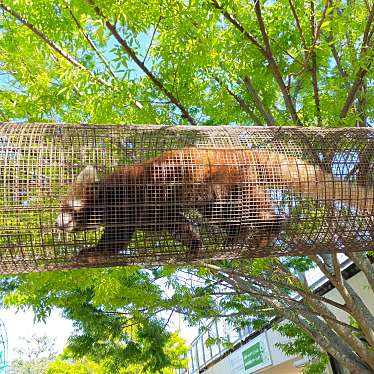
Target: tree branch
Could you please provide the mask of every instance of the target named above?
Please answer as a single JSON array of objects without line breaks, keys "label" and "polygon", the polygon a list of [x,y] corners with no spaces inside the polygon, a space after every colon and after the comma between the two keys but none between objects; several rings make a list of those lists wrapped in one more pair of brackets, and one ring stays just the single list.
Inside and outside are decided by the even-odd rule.
[{"label": "tree branch", "polygon": [[356,252],[347,252],[346,254],[355,264],[365,275],[371,288],[374,293],[374,268],[366,253]]},{"label": "tree branch", "polygon": [[345,102],[340,113],[340,118],[345,118],[347,115],[362,84],[366,74],[369,70],[373,59],[371,55],[373,52],[372,50],[371,39],[374,32],[374,28],[372,29],[373,20],[374,16],[374,3],[370,10],[364,32],[362,44],[358,61],[359,61],[360,67],[355,75],[355,79],[349,91]]},{"label": "tree branch", "polygon": [[[292,308],[289,308],[283,312],[284,317],[293,322],[308,336],[310,337],[326,351],[328,352],[350,370],[351,374],[369,374],[373,371],[363,364],[363,363],[352,350],[352,348],[343,341],[338,335],[319,319],[316,315],[298,311],[294,312]],[[278,302],[274,299],[270,299],[264,302],[266,302],[278,309]],[[282,309],[278,310],[282,313]]]},{"label": "tree branch", "polygon": [[254,0],[254,4],[257,20],[263,39],[265,46],[264,50],[265,52],[264,56],[266,57],[275,79],[276,80],[281,91],[287,108],[290,114],[293,121],[295,125],[302,125],[298,117],[291,95],[284,82],[279,68],[277,63],[273,55],[265,25],[262,15],[260,0]]},{"label": "tree branch", "polygon": [[[290,309],[296,310],[301,314],[303,314],[310,320],[307,316],[309,314],[315,314],[324,319],[329,328],[333,330],[350,346],[369,364],[374,367],[374,354],[369,350],[367,345],[362,342],[359,338],[352,333],[352,327],[344,322],[337,319],[331,311],[323,304],[315,300],[307,295],[303,302],[299,302],[291,298],[287,299],[284,299],[284,295],[280,292],[281,288],[275,286],[273,281],[261,280],[265,287],[273,291],[274,295],[272,295],[273,299],[286,301]],[[270,295],[266,296],[270,298]]]},{"label": "tree branch", "polygon": [[290,7],[296,23],[297,28],[299,32],[301,41],[302,41],[303,47],[306,51],[308,49],[306,41],[304,35],[301,25],[300,20],[298,16],[294,5],[292,0],[288,0]]},{"label": "tree branch", "polygon": [[244,28],[236,18],[227,12],[221,4],[216,0],[212,0],[212,3],[215,8],[221,12],[228,21],[250,41],[254,45],[260,50],[263,55],[267,54],[266,53],[265,49],[262,47],[260,43],[251,33],[244,29]]},{"label": "tree branch", "polygon": [[[331,311],[324,305],[311,299],[306,299],[305,303],[301,303],[291,298],[282,292],[280,287],[275,285],[271,280],[261,280],[258,289],[256,280],[250,279],[246,280],[242,279],[240,273],[232,269],[223,269],[216,265],[206,264],[213,272],[227,283],[232,285],[239,292],[247,292],[259,299],[265,300],[266,305],[273,305],[285,318],[290,319],[289,313],[294,313],[299,316],[303,316],[308,322],[305,326],[308,329],[304,331],[309,335],[315,329],[308,324],[314,325],[319,330],[318,337],[324,337],[330,343],[336,344],[340,346],[338,350],[341,354],[344,350],[343,347],[353,348],[370,367],[374,367],[374,356],[369,347],[357,337],[352,334],[352,327],[344,322],[337,320]],[[298,326],[302,328],[302,319],[297,322]],[[241,274],[247,278],[249,274]],[[313,339],[319,343],[314,336]]]},{"label": "tree branch", "polygon": [[347,313],[349,313],[349,311],[347,307],[343,304],[334,301],[319,295],[313,293],[308,289],[304,289],[300,287],[288,284],[289,283],[278,282],[272,279],[272,283],[284,288],[288,288],[293,291],[299,293],[299,295],[305,299],[307,298],[316,300],[317,301],[328,304]]},{"label": "tree branch", "polygon": [[[317,42],[317,37],[319,37],[321,26],[326,14],[327,7],[325,7],[324,14],[319,24],[318,32],[316,32],[315,22],[314,7],[314,1],[309,2],[311,7],[310,12],[310,20],[311,32],[314,38],[313,45],[308,53],[309,54],[305,54],[303,66],[307,68],[309,58],[311,58],[312,62],[310,69],[312,80],[313,92],[318,126],[321,126],[322,122],[321,116],[320,103],[318,84],[317,71],[317,60],[315,50],[315,46]],[[297,28],[299,32],[303,47],[305,51],[309,50],[304,35],[299,18],[292,0],[288,0],[291,8],[292,13],[295,19]],[[295,95],[293,99],[295,102]]]},{"label": "tree branch", "polygon": [[266,122],[269,126],[275,126],[275,120],[271,113],[267,110],[263,104],[261,99],[258,94],[253,85],[250,78],[246,75],[243,79],[243,81],[247,91],[251,97],[256,107],[263,116],[265,118]]},{"label": "tree branch", "polygon": [[342,78],[346,79],[348,78],[348,74],[345,70],[342,63],[341,59],[338,53],[335,45],[333,41],[333,35],[331,30],[328,35],[324,35],[325,38],[330,47],[332,54],[336,63],[336,65],[340,74]]},{"label": "tree branch", "polygon": [[[213,269],[216,271],[221,271],[235,274],[237,276],[243,276],[248,279],[248,282],[256,282],[260,285],[264,281],[268,286],[272,284],[276,285],[280,288],[287,289],[287,288],[291,290],[299,293],[302,297],[306,298],[306,297],[314,299],[314,300],[328,304],[342,310],[347,313],[350,311],[344,305],[334,301],[310,292],[310,290],[305,290],[298,286],[293,285],[286,282],[280,282],[276,280],[272,279],[269,284],[265,279],[253,275],[245,274],[241,274],[231,269],[230,270],[226,269],[222,269],[218,270],[210,265],[211,264],[206,264],[206,267]],[[299,280],[290,273],[289,273],[293,278],[293,283],[297,284]],[[292,298],[287,296],[287,300],[292,301],[296,301]]]},{"label": "tree branch", "polygon": [[[331,329],[335,330],[338,335],[356,350],[356,351],[365,361],[374,366],[374,354],[369,351],[367,346],[352,334],[352,327],[344,322],[337,319],[331,311],[323,304],[307,293],[304,296],[304,302],[297,301],[285,294],[281,294],[280,290],[288,288],[287,285],[283,287],[273,280],[257,279],[251,275],[246,274],[242,274],[233,269],[211,268],[222,273],[227,273],[226,282],[235,286],[240,290],[249,292],[249,288],[251,288],[251,293],[254,285],[258,284],[263,290],[263,296],[287,303],[288,307],[293,310],[297,309],[299,313],[316,314],[323,318]],[[370,345],[371,332],[364,334],[368,339]],[[332,261],[335,268],[337,258]],[[256,297],[261,297],[257,290]],[[248,278],[247,282],[241,277]],[[361,321],[358,321],[361,327]],[[334,270],[332,268],[329,273]],[[338,280],[338,285],[340,284]]]},{"label": "tree branch", "polygon": [[[297,101],[298,95],[302,87],[303,82],[304,81],[300,78],[296,80],[296,83],[294,88],[294,92],[292,96],[293,102],[296,103],[297,103]],[[290,82],[290,86],[291,88],[291,84]]]},{"label": "tree branch", "polygon": [[105,86],[109,87],[111,85],[101,78],[97,76],[89,70],[83,65],[61,48],[58,46],[39,30],[31,23],[27,21],[24,17],[12,9],[12,8],[0,1],[0,8],[9,13],[41,39],[48,45],[58,54],[75,67],[91,76],[94,80]]},{"label": "tree branch", "polygon": [[87,0],[88,3],[93,7],[96,14],[104,20],[106,26],[127,54],[135,63],[146,75],[157,88],[180,110],[182,114],[182,118],[184,118],[192,125],[198,125],[188,112],[187,110],[181,103],[164,85],[145,65],[138,57],[133,49],[129,45],[120,35],[117,30],[114,24],[113,24],[106,19],[99,7],[95,4],[94,0]]},{"label": "tree branch", "polygon": [[229,22],[241,33],[255,46],[259,49],[268,62],[274,78],[280,89],[287,108],[294,123],[301,126],[301,123],[298,116],[290,94],[282,78],[281,73],[272,53],[270,46],[268,35],[267,35],[263,21],[259,1],[255,0],[255,9],[263,38],[266,46],[264,48],[257,39],[243,27],[237,19],[226,11],[222,5],[216,0],[212,0],[213,6],[220,11]]},{"label": "tree branch", "polygon": [[366,127],[367,125],[367,115],[366,111],[367,103],[367,95],[366,91],[367,89],[367,85],[365,81],[364,81],[360,88],[358,93],[357,96],[357,101],[355,107],[355,111],[358,115],[358,118],[356,122],[356,126],[359,127]]},{"label": "tree branch", "polygon": [[314,11],[315,12],[314,6],[314,2],[313,0],[310,2],[311,6],[311,20],[313,20],[313,24],[312,33],[313,39],[311,47],[308,49],[308,53],[306,54],[304,62],[304,68],[308,68],[309,60],[313,54],[311,53],[315,53],[315,48],[319,40],[319,39],[321,32],[322,25],[325,20],[327,13],[328,6],[330,5],[330,0],[326,1],[320,21],[318,23],[317,27],[315,27]]},{"label": "tree branch", "polygon": [[340,268],[336,273],[336,269],[338,265],[337,259],[333,257],[331,267],[324,262],[317,256],[315,255],[310,256],[316,263],[320,269],[335,287],[345,302],[346,306],[349,310],[349,314],[355,319],[360,326],[365,337],[370,344],[374,346],[374,316],[355,291],[343,277],[342,279]]},{"label": "tree branch", "polygon": [[[320,103],[318,83],[317,72],[317,58],[315,50],[315,46],[317,43],[317,39],[319,35],[322,22],[325,17],[327,6],[325,6],[323,16],[319,24],[319,28],[315,29],[315,17],[314,12],[315,14],[314,0],[310,0],[310,22],[311,32],[314,37],[313,45],[310,50],[311,66],[310,70],[312,79],[313,93],[315,105],[316,114],[317,118],[317,125],[321,126],[322,122],[321,115]],[[306,56],[306,60],[308,60],[309,56]]]},{"label": "tree branch", "polygon": [[75,16],[70,8],[68,8],[68,11],[78,28],[88,43],[105,66],[108,70],[113,78],[118,81],[118,77],[116,76],[109,63],[103,55],[98,49],[87,33],[85,31],[78,20]]},{"label": "tree branch", "polygon": [[145,55],[142,62],[145,63],[145,62],[147,58],[151,48],[152,48],[153,43],[157,30],[162,19],[162,16],[160,15],[156,25],[155,24],[154,29],[151,38],[150,42]]},{"label": "tree branch", "polygon": [[[369,365],[373,365],[372,359],[373,355],[369,351],[368,347],[352,334],[352,327],[341,321],[337,320],[327,308],[323,308],[325,310],[314,309],[310,309],[294,300],[290,299],[285,300],[279,292],[269,281],[264,287],[264,293],[261,295],[255,290],[256,297],[264,300],[267,305],[272,305],[286,318],[295,322],[306,334],[310,336],[319,344],[333,354],[339,356],[344,352],[350,355],[350,361],[355,357],[349,354],[351,353],[350,343]],[[227,283],[237,287],[238,291],[244,292],[253,293],[254,283],[250,281],[246,282],[239,277],[233,269],[222,269],[213,265],[212,270],[222,272],[228,272],[227,277],[221,273]],[[277,292],[273,295],[268,291],[272,290]],[[290,318],[290,315],[297,316],[298,319]],[[325,321],[319,318],[321,312]],[[301,319],[300,316],[304,316],[305,320]],[[340,333],[337,336],[335,329]],[[371,372],[364,370],[365,374]],[[335,348],[331,350],[333,344]],[[327,309],[327,313],[323,312]],[[318,332],[314,329],[317,328]]]},{"label": "tree branch", "polygon": [[225,84],[217,77],[214,77],[214,78],[218,84],[228,92],[230,96],[231,96],[237,101],[239,105],[251,118],[255,125],[259,126],[261,125],[261,121],[260,120],[253,111],[243,99],[236,94]]}]

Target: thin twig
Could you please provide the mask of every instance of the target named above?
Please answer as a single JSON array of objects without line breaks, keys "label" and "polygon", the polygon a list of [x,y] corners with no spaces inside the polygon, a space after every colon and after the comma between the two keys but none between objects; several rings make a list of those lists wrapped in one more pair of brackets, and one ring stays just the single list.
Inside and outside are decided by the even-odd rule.
[{"label": "thin twig", "polygon": [[228,92],[230,96],[232,96],[238,103],[241,108],[247,113],[248,113],[255,125],[260,126],[258,125],[262,125],[260,120],[246,102],[234,92],[225,84],[217,77],[214,77],[214,78],[218,84]]},{"label": "thin twig", "polygon": [[146,53],[142,62],[144,64],[147,58],[151,48],[153,44],[154,39],[159,25],[162,19],[162,16],[160,15],[157,23],[154,27],[154,28],[149,45],[147,49]]},{"label": "thin twig", "polygon": [[[318,86],[317,69],[317,58],[314,45],[310,50],[311,66],[310,70],[312,79],[313,93],[315,105],[315,109],[317,118],[317,126],[321,126],[322,122],[320,105],[319,90]],[[314,1],[312,0],[310,2],[310,22],[311,32],[315,37],[313,44],[316,45],[317,43],[317,32],[319,33],[318,29],[315,29],[315,20],[314,11],[315,13]],[[326,5],[325,9],[324,14],[321,21],[323,20],[325,16],[327,7]],[[307,55],[306,60],[309,59]],[[319,26],[320,28],[321,22]]]},{"label": "thin twig", "polygon": [[129,45],[126,40],[122,38],[117,30],[115,25],[108,21],[104,15],[99,7],[95,4],[94,0],[87,0],[88,3],[93,7],[95,12],[98,16],[104,20],[106,26],[124,50],[128,55],[135,63],[146,75],[151,81],[164,95],[168,97],[173,104],[178,107],[182,114],[182,118],[184,118],[192,125],[198,125],[193,118],[182,104],[164,85],[145,65],[139,58],[133,49]]},{"label": "thin twig", "polygon": [[224,17],[239,31],[248,39],[260,50],[263,55],[266,53],[265,49],[261,45],[260,43],[251,33],[244,29],[244,28],[236,18],[232,15],[227,12],[221,4],[219,4],[217,0],[212,0],[212,5],[223,14]]},{"label": "thin twig", "polygon": [[[327,10],[330,4],[330,1],[327,1],[324,7],[322,15],[320,20],[318,23],[317,27],[313,27],[313,29],[312,33],[313,39],[312,44],[308,51],[308,52],[305,57],[304,64],[304,68],[307,69],[309,64],[309,60],[312,56],[313,53],[315,53],[315,48],[319,40],[321,33],[322,26],[326,18],[327,14]],[[311,1],[311,17],[314,21],[314,3],[315,2]]]},{"label": "thin twig", "polygon": [[374,28],[371,28],[373,23],[374,13],[374,4],[373,4],[369,13],[367,22],[365,28],[360,54],[358,60],[360,63],[360,67],[355,75],[355,79],[349,91],[345,102],[340,113],[340,118],[345,118],[351,108],[358,91],[363,83],[364,78],[366,74],[370,69],[371,64],[373,59],[372,55],[367,62],[366,66],[362,66],[365,59],[372,51],[371,39],[374,32]]},{"label": "thin twig", "polygon": [[103,55],[98,49],[87,33],[85,31],[80,23],[73,13],[71,9],[68,9],[69,13],[73,19],[78,28],[86,40],[93,50],[109,71],[111,75],[114,79],[118,81],[118,77],[116,76],[109,63]]},{"label": "thin twig", "polygon": [[325,38],[328,44],[329,45],[333,56],[337,67],[340,74],[342,78],[346,79],[348,78],[348,74],[345,70],[343,66],[342,62],[337,50],[334,42],[333,41],[333,34],[331,30],[328,35],[324,35]]},{"label": "thin twig", "polygon": [[261,5],[259,0],[254,0],[254,6],[257,20],[265,46],[264,50],[265,52],[264,56],[265,56],[269,64],[270,68],[277,83],[282,93],[284,100],[286,106],[290,114],[293,121],[295,125],[301,125],[301,121],[298,117],[291,95],[284,82],[278,65],[274,58],[270,44],[270,42],[262,15]]},{"label": "thin twig", "polygon": [[39,30],[31,23],[27,21],[24,17],[12,9],[12,8],[0,1],[0,8],[9,13],[41,39],[53,49],[57,53],[61,56],[67,61],[80,70],[88,74],[95,80],[105,86],[109,87],[111,85],[101,78],[96,76],[94,73],[89,70],[68,53],[58,46]]},{"label": "thin twig", "polygon": [[260,5],[259,1],[255,0],[255,9],[258,21],[265,45],[265,47],[248,31],[247,31],[235,17],[226,11],[222,5],[216,0],[212,0],[212,5],[223,14],[224,17],[261,52],[268,62],[274,78],[280,89],[285,102],[285,104],[289,112],[294,123],[301,126],[301,123],[298,116],[290,94],[284,82],[280,71],[278,65],[275,60],[270,47],[269,38],[266,31],[262,17]]},{"label": "thin twig", "polygon": [[172,316],[174,313],[174,309],[172,309],[167,320],[166,321],[163,326],[163,330],[167,327],[170,321]]},{"label": "thin twig", "polygon": [[290,7],[296,23],[297,28],[299,32],[301,41],[302,41],[303,47],[306,51],[308,49],[306,41],[304,35],[301,25],[300,19],[299,18],[292,0],[288,0]]}]

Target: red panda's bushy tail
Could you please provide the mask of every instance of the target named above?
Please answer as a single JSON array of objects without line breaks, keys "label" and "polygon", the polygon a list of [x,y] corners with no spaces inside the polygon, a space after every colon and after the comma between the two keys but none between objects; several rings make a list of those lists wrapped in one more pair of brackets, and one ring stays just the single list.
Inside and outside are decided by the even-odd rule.
[{"label": "red panda's bushy tail", "polygon": [[312,198],[323,203],[330,202],[339,201],[348,207],[357,209],[370,215],[374,215],[374,188],[371,186],[362,186],[354,182],[343,181],[335,177],[330,173],[323,171],[319,166],[313,165],[301,159],[272,152],[265,152],[263,151],[258,153],[258,162],[263,164],[265,169],[268,183],[284,187],[304,196]]}]

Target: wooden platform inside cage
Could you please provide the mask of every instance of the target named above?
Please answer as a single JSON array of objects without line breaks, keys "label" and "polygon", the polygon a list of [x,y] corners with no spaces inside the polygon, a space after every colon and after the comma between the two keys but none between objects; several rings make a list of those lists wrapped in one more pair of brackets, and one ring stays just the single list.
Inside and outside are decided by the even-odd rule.
[{"label": "wooden platform inside cage", "polygon": [[0,207],[1,211],[0,234],[0,273],[18,273],[76,268],[139,264],[145,267],[167,264],[190,264],[202,259],[211,260],[309,254],[314,253],[374,250],[374,129],[307,129],[284,127],[271,128],[219,126],[215,127],[185,127],[104,125],[28,124],[2,123],[0,127]]}]

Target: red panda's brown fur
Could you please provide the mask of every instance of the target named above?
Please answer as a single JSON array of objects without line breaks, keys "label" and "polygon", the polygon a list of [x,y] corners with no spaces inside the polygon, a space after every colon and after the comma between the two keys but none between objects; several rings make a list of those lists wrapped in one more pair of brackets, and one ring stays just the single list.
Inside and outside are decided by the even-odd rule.
[{"label": "red panda's brown fur", "polygon": [[196,209],[209,220],[221,226],[226,230],[229,243],[251,230],[271,240],[277,235],[281,228],[283,218],[276,215],[271,199],[266,189],[270,186],[289,190],[302,196],[316,199],[324,203],[339,201],[349,206],[374,214],[374,194],[372,186],[365,188],[357,184],[339,180],[316,166],[294,157],[264,150],[234,149],[210,149],[187,148],[165,152],[160,156],[144,162],[119,168],[99,181],[93,167],[78,177],[62,205],[62,210],[58,220],[60,228],[70,231],[81,231],[97,225],[105,226],[104,233],[94,251],[113,251],[117,252],[126,247],[136,229],[141,229],[158,231],[167,229],[174,237],[196,253],[201,248],[201,240],[198,232],[194,226],[183,214],[186,209]]}]

